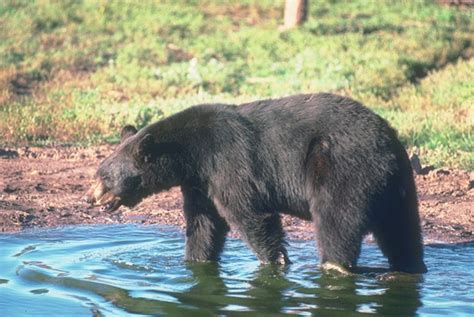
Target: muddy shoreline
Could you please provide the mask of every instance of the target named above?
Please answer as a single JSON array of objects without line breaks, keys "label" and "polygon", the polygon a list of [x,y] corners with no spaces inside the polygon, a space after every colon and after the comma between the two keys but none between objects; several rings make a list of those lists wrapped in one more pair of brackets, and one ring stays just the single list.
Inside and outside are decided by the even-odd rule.
[{"label": "muddy shoreline", "polygon": [[[178,187],[149,198],[133,209],[123,207],[111,214],[102,212],[97,208],[92,208],[84,202],[83,196],[100,161],[114,149],[110,144],[97,147],[83,148],[65,146],[42,148],[0,148],[0,232],[13,232],[33,227],[47,227],[80,224],[112,224],[127,223],[150,224],[166,224],[175,225],[185,228],[182,211],[182,197]],[[426,175],[417,175],[416,179],[420,204],[420,212],[425,243],[457,243],[474,241],[474,172],[439,169],[431,171]],[[311,223],[285,215],[282,220],[289,239],[313,239],[314,235]]]}]

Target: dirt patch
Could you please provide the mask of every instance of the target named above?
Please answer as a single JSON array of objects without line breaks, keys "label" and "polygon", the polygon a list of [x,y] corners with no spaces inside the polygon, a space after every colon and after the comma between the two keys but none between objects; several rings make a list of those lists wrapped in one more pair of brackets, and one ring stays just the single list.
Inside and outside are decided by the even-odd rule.
[{"label": "dirt patch", "polygon": [[[169,191],[150,197],[133,209],[123,207],[111,214],[102,212],[97,208],[92,208],[84,202],[83,195],[88,188],[99,163],[103,159],[113,150],[113,146],[106,145],[92,148],[60,147],[42,148],[0,149],[0,224],[0,232],[11,232],[21,230],[25,228],[77,224],[139,223],[144,224],[172,224],[184,227],[184,219],[182,213],[182,198],[179,188],[174,188]],[[425,242],[462,242],[474,240],[474,188],[473,173],[455,170],[434,170],[425,175],[416,177]],[[290,238],[303,239],[313,239],[312,223],[284,215],[283,220],[284,226]]]}]

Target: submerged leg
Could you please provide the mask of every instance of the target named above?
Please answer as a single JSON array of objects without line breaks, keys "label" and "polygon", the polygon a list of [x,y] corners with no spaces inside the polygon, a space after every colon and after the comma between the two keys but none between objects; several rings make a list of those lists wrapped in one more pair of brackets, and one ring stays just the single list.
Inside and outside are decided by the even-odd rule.
[{"label": "submerged leg", "polygon": [[214,261],[218,259],[223,249],[226,237],[229,227],[225,220],[219,215],[212,201],[202,192],[197,188],[182,188],[184,199],[184,210],[186,221],[186,240],[185,259],[189,261]]},{"label": "submerged leg", "polygon": [[417,219],[418,215],[410,215],[405,211],[396,212],[389,210],[387,212],[388,216],[384,219],[377,222],[372,231],[382,252],[388,259],[391,270],[412,273],[425,273],[427,269],[423,261],[423,247],[421,235],[421,230]]},{"label": "submerged leg", "polygon": [[216,205],[221,214],[225,215],[227,221],[233,225],[240,233],[243,239],[252,249],[261,263],[266,264],[272,263],[275,264],[291,264],[286,249],[285,235],[282,226],[280,217],[278,213],[257,213],[249,208],[237,208],[239,213],[227,207],[216,201]]},{"label": "submerged leg", "polygon": [[331,204],[326,204],[325,208],[318,208],[318,212],[313,212],[313,216],[316,229],[316,234],[321,261],[323,267],[340,266],[342,270],[355,268],[360,253],[362,240],[364,232],[363,227],[353,219],[343,216],[352,214],[351,210],[344,210],[341,215],[338,210],[339,218],[333,213]]},{"label": "submerged leg", "polygon": [[410,168],[406,168],[406,173],[398,175],[392,178],[390,184],[385,191],[379,205],[380,207],[371,227],[374,235],[382,252],[388,259],[391,270],[412,273],[423,273],[428,272],[423,260],[423,246],[415,183]]}]

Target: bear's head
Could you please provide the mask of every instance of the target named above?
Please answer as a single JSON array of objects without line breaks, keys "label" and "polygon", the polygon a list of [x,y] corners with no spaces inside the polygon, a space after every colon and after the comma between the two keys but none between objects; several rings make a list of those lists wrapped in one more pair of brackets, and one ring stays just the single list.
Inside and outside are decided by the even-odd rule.
[{"label": "bear's head", "polygon": [[122,205],[132,207],[139,203],[142,199],[158,191],[177,185],[179,170],[176,166],[177,162],[174,162],[174,156],[169,154],[175,152],[168,143],[162,144],[158,143],[152,135],[143,131],[138,132],[134,126],[125,126],[121,134],[121,143],[115,151],[100,164],[93,184],[84,197],[88,203],[101,206],[105,211],[114,211]]}]

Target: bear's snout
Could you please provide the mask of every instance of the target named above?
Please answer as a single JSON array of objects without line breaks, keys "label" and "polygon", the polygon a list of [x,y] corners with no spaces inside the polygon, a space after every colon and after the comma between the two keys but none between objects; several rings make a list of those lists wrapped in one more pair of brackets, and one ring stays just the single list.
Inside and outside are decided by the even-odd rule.
[{"label": "bear's snout", "polygon": [[93,204],[97,202],[105,193],[105,186],[102,181],[100,179],[96,180],[95,180],[93,184],[84,197],[85,201],[90,204]]},{"label": "bear's snout", "polygon": [[107,189],[103,182],[99,179],[97,179],[85,195],[85,201],[91,205],[102,206],[104,211],[113,211],[117,209],[122,204],[120,198],[109,191]]}]

